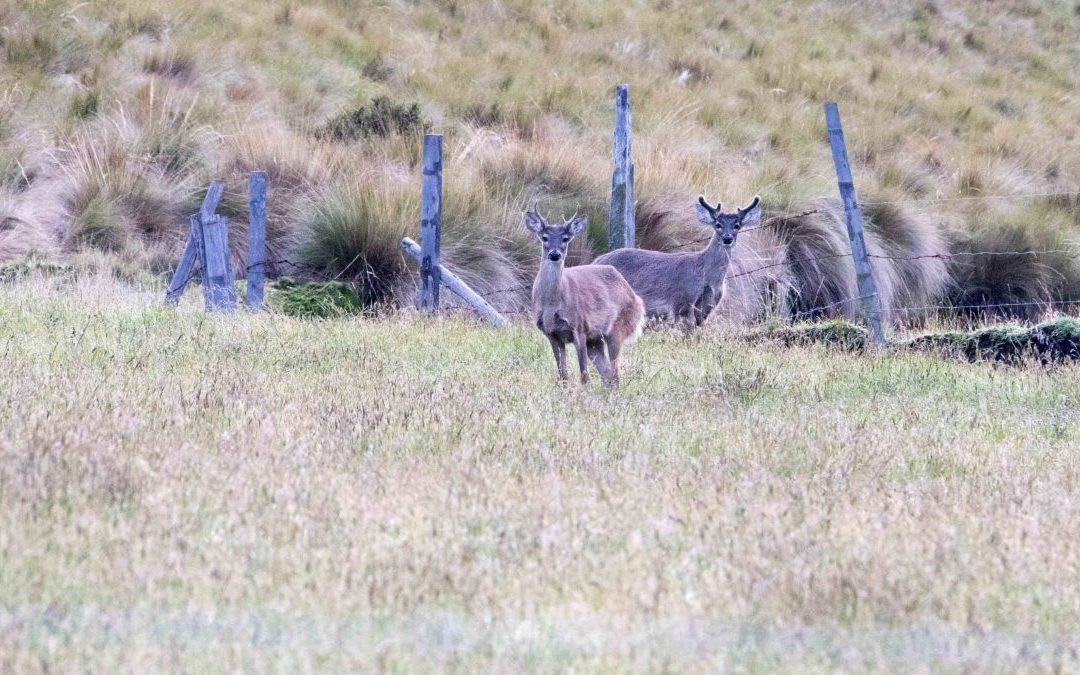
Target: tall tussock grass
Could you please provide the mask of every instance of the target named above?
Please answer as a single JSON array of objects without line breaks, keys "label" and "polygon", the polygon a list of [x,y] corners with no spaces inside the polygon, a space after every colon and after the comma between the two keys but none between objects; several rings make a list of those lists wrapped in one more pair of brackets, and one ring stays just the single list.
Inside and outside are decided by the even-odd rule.
[{"label": "tall tussock grass", "polygon": [[968,214],[966,223],[952,232],[952,249],[957,255],[950,266],[955,278],[948,297],[951,305],[964,307],[960,311],[966,315],[992,314],[1032,320],[1045,314],[1049,306],[1080,298],[1080,254],[1076,230],[1068,221],[1069,215],[1049,205],[1035,203],[1010,213],[978,211]]}]

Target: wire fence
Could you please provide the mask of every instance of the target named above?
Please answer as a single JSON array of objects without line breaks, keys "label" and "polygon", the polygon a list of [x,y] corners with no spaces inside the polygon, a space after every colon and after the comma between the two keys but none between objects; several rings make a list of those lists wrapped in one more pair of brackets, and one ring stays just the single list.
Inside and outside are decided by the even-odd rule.
[{"label": "wire fence", "polygon": [[[279,270],[283,266],[312,280],[360,282],[389,293],[394,283],[383,278],[362,261],[362,254],[358,254],[346,265],[336,272],[287,258],[280,258],[246,266],[245,272],[260,265],[267,270]],[[1073,260],[1080,259],[1080,248],[1048,248],[1044,249],[963,251],[905,256],[868,252],[867,258],[886,261],[901,262],[1007,257],[1063,256]],[[1026,301],[949,304],[929,304],[907,307],[880,307],[881,314],[945,311],[999,310],[1030,307],[1045,308],[1080,305],[1080,299],[1046,299]],[[1051,192],[873,201],[861,202],[863,206],[952,202],[964,202],[980,200],[1037,199],[1068,197],[1080,197],[1080,191]],[[784,266],[794,266],[851,257],[851,250],[845,250],[818,256],[793,258],[765,256],[769,262],[750,269],[743,269],[725,276],[729,280],[746,277]],[[856,296],[793,312],[788,315],[793,320],[816,316],[865,300],[870,296]],[[742,229],[741,233],[772,227],[821,213],[821,209],[814,208],[792,213],[774,214],[759,225]],[[488,298],[504,298],[511,294],[525,294],[532,290],[532,282],[484,292]],[[703,244],[714,239],[712,234],[707,237],[690,240],[677,245],[676,250]],[[523,302],[519,299],[503,312],[509,314],[519,314]],[[184,285],[200,276],[201,269],[196,264]],[[356,267],[359,263],[368,268],[357,275]]]}]

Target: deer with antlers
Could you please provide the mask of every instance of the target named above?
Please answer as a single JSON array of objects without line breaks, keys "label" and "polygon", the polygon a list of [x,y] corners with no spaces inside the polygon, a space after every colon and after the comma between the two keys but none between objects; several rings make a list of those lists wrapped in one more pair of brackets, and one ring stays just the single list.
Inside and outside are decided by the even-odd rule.
[{"label": "deer with antlers", "polygon": [[668,253],[648,250],[625,248],[612,251],[597,258],[593,264],[615,266],[644,302],[647,315],[670,321],[684,319],[688,326],[701,326],[722,298],[724,291],[724,281],[730,260],[730,253],[740,229],[759,221],[761,213],[759,197],[755,196],[750,204],[731,213],[723,212],[719,201],[715,207],[710,206],[703,196],[699,196],[695,211],[699,222],[714,229],[711,239],[703,250],[693,253]]}]

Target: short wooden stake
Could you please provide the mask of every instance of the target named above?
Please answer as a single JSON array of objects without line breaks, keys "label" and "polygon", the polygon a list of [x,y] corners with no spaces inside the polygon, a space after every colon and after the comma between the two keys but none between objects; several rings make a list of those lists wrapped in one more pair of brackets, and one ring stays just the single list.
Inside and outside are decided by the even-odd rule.
[{"label": "short wooden stake", "polygon": [[262,309],[264,300],[265,263],[266,247],[266,199],[267,175],[265,171],[254,171],[250,173],[249,188],[248,256],[246,302],[249,309],[256,310]]},{"label": "short wooden stake", "polygon": [[863,316],[869,326],[875,346],[883,347],[885,343],[880,306],[865,244],[861,214],[857,201],[838,108],[835,102],[825,103],[825,116],[834,163],[838,179],[839,189],[845,210],[847,227],[855,266],[858,291],[860,298]]},{"label": "short wooden stake", "polygon": [[616,87],[614,145],[614,162],[609,219],[609,250],[636,246],[635,223],[634,166],[632,161],[631,134],[631,116],[628,85],[622,83]]},{"label": "short wooden stake", "polygon": [[441,212],[442,192],[442,176],[443,164],[442,160],[443,136],[435,134],[429,134],[424,136],[423,155],[423,171],[421,205],[421,243],[420,274],[421,284],[419,293],[418,304],[421,308],[433,311],[439,309],[440,267]]}]

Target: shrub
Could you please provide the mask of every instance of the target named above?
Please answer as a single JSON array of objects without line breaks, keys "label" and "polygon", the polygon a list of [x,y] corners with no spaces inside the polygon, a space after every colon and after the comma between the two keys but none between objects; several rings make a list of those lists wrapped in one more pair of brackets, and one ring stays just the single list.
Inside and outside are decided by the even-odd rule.
[{"label": "shrub", "polygon": [[271,281],[267,286],[268,292],[267,296],[268,304],[273,311],[287,315],[305,318],[332,318],[360,313],[366,305],[363,297],[350,285],[340,282],[323,282],[305,281],[288,278],[281,278]]},{"label": "shrub", "polygon": [[422,134],[428,126],[423,118],[418,103],[405,104],[393,102],[388,97],[377,97],[368,105],[338,115],[316,132],[318,138],[341,142],[349,142],[364,138],[375,137],[385,137],[395,133],[403,135],[413,135]]}]

